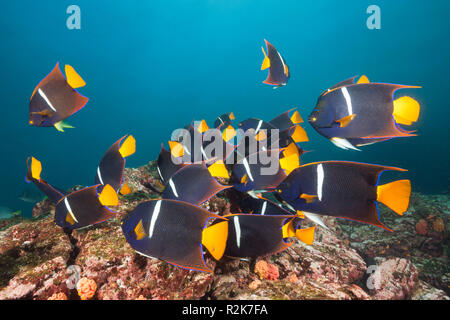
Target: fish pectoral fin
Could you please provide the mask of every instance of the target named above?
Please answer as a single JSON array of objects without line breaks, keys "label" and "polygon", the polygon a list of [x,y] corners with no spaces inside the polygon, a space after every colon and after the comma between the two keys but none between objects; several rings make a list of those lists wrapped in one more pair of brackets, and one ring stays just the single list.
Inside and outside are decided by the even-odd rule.
[{"label": "fish pectoral fin", "polygon": [[357,82],[357,84],[370,83],[370,82],[367,76],[366,75],[362,75]]},{"label": "fish pectoral fin", "polygon": [[350,115],[335,121],[338,123],[339,123],[340,127],[342,128],[347,126],[356,116],[356,114],[352,114]]},{"label": "fish pectoral fin", "polygon": [[65,72],[67,81],[70,86],[74,89],[85,86],[87,84],[75,70],[72,66],[68,65],[65,65]]},{"label": "fish pectoral fin", "polygon": [[420,110],[420,104],[414,99],[408,96],[404,96],[397,99],[393,102],[394,106],[393,113],[394,118],[397,123],[406,125],[410,125],[414,122],[417,122],[419,116]]},{"label": "fish pectoral fin", "polygon": [[138,223],[134,229],[135,237],[136,235],[136,240],[141,240],[148,235],[146,233],[143,225],[142,218]]},{"label": "fish pectoral fin", "polygon": [[230,178],[228,171],[223,161],[222,160],[218,160],[208,167],[208,171],[209,171],[212,177],[220,177],[228,179]]},{"label": "fish pectoral fin", "polygon": [[264,59],[261,67],[261,70],[264,70],[270,67],[270,60],[267,55],[263,47],[261,47],[262,51],[264,55]]},{"label": "fish pectoral fin", "polygon": [[123,143],[119,149],[119,152],[123,158],[125,158],[135,153],[136,149],[136,141],[135,139],[131,134]]},{"label": "fish pectoral fin", "polygon": [[64,128],[76,128],[63,121],[61,121],[56,123],[55,122],[54,127],[60,132],[64,132]]},{"label": "fish pectoral fin", "polygon": [[346,150],[350,149],[354,150],[361,151],[361,150],[352,145],[348,140],[342,138],[334,137],[329,140],[333,143],[333,144],[342,149]]},{"label": "fish pectoral fin", "polygon": [[116,192],[111,185],[107,184],[103,188],[99,196],[99,200],[102,205],[105,206],[117,206],[119,202],[118,197]]},{"label": "fish pectoral fin", "polygon": [[37,112],[33,112],[30,114],[35,114],[45,117],[50,117],[54,115],[54,112],[48,109],[45,110]]},{"label": "fish pectoral fin", "polygon": [[308,203],[311,203],[315,201],[316,201],[317,197],[317,195],[315,195],[303,194],[299,197],[305,200],[307,204]]},{"label": "fish pectoral fin", "polygon": [[313,222],[321,226],[326,229],[328,229],[328,228],[324,223],[321,218],[317,214],[304,211],[303,212],[304,216]]},{"label": "fish pectoral fin", "polygon": [[202,243],[216,260],[220,260],[224,253],[226,246],[228,235],[228,221],[223,221],[210,226],[202,230]]},{"label": "fish pectoral fin", "polygon": [[68,212],[66,216],[66,217],[65,221],[69,223],[70,225],[74,225],[77,222],[76,219],[71,212]]},{"label": "fish pectoral fin", "polygon": [[297,229],[295,232],[295,234],[297,238],[298,239],[304,243],[308,245],[312,245],[314,241],[315,230],[315,226],[312,227],[304,229]]},{"label": "fish pectoral fin", "polygon": [[411,185],[410,180],[399,180],[393,182],[378,186],[377,189],[377,201],[381,202],[390,208],[395,212],[400,215],[407,211],[408,207],[411,190]]}]

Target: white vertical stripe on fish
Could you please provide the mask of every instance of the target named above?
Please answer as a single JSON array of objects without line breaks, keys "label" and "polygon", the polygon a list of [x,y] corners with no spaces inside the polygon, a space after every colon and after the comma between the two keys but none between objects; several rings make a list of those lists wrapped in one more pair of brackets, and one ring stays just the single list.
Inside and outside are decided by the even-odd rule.
[{"label": "white vertical stripe on fish", "polygon": [[78,221],[74,215],[71,208],[69,203],[67,197],[64,198],[64,203],[69,214],[72,218],[74,221],[78,223]]},{"label": "white vertical stripe on fish", "polygon": [[234,219],[234,224],[235,228],[236,238],[237,247],[240,248],[241,231],[238,216],[235,216]]},{"label": "white vertical stripe on fish", "polygon": [[172,179],[170,179],[169,182],[169,184],[175,196],[178,198],[179,196],[176,189],[175,185]]},{"label": "white vertical stripe on fish", "polygon": [[51,109],[55,112],[56,112],[56,110],[51,103],[43,91],[42,91],[39,87],[38,92],[40,95],[46,102]]},{"label": "white vertical stripe on fish", "polygon": [[160,212],[162,200],[158,200],[153,211],[148,233],[150,238],[152,237],[155,225]]},{"label": "white vertical stripe on fish", "polygon": [[251,172],[247,158],[244,158],[243,161],[244,166],[246,170],[246,172],[251,181],[254,181],[253,177],[251,173]]},{"label": "white vertical stripe on fish", "polygon": [[323,165],[321,164],[317,166],[317,195],[320,202],[322,198],[322,191],[324,178],[324,174]]},{"label": "white vertical stripe on fish", "polygon": [[351,98],[348,91],[346,87],[343,87],[341,90],[343,94],[347,104],[348,114],[348,115],[352,115],[353,113],[352,107],[352,103]]},{"label": "white vertical stripe on fish", "polygon": [[98,177],[101,184],[104,185],[104,182],[103,182],[100,170],[100,167],[98,167],[97,172]]}]

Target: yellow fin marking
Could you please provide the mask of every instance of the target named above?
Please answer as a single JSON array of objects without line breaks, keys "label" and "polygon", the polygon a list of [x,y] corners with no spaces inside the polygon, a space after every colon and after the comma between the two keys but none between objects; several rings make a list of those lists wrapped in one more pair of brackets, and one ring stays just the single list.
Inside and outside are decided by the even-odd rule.
[{"label": "yellow fin marking", "polygon": [[407,211],[408,207],[411,190],[411,184],[409,180],[399,180],[393,182],[378,186],[377,189],[377,201],[381,202],[390,208],[395,212],[400,215]]},{"label": "yellow fin marking", "polygon": [[405,96],[394,100],[393,105],[394,103],[393,115],[397,123],[406,125],[410,125],[418,120],[419,115],[420,111],[420,106],[418,102],[412,98],[407,96]]},{"label": "yellow fin marking", "polygon": [[262,64],[261,69],[262,70],[266,69],[270,67],[270,60],[267,55],[263,47],[261,47],[262,51],[264,55],[264,59]]},{"label": "yellow fin marking", "polygon": [[120,192],[122,195],[126,195],[132,193],[132,191],[130,187],[128,185],[126,181],[125,183],[122,187],[120,191]]},{"label": "yellow fin marking", "polygon": [[235,116],[233,112],[232,111],[229,115],[230,120],[235,120]]},{"label": "yellow fin marking", "polygon": [[146,235],[146,233],[144,229],[142,219],[141,219],[134,229],[135,234],[136,238],[136,240],[140,240],[144,238]]},{"label": "yellow fin marking", "polygon": [[337,122],[339,123],[342,128],[347,126],[356,116],[356,114],[352,114],[348,116],[347,116],[336,121]]},{"label": "yellow fin marking", "polygon": [[197,132],[203,133],[209,129],[209,128],[205,120],[201,120],[200,124],[197,130],[199,131]]},{"label": "yellow fin marking", "polygon": [[33,179],[40,180],[40,175],[42,171],[42,166],[41,162],[33,157],[31,159],[31,172]]},{"label": "yellow fin marking", "polygon": [[230,125],[223,131],[222,135],[223,139],[223,140],[227,142],[236,136],[236,132],[234,128]]},{"label": "yellow fin marking", "polygon": [[293,124],[297,124],[305,122],[304,121],[297,110],[296,110],[292,116],[290,118]]},{"label": "yellow fin marking", "polygon": [[309,139],[306,133],[305,129],[298,125],[296,125],[295,129],[292,135],[291,136],[294,141],[294,142],[298,143],[301,142],[305,142],[309,141]]},{"label": "yellow fin marking", "polygon": [[172,156],[176,158],[180,157],[184,155],[184,149],[181,143],[173,141],[169,141],[169,144],[171,151]]},{"label": "yellow fin marking", "polygon": [[102,192],[100,193],[99,198],[100,203],[104,206],[117,206],[119,202],[118,197],[116,192],[111,185],[107,184],[103,188]]},{"label": "yellow fin marking", "polygon": [[202,244],[207,248],[210,253],[216,260],[220,260],[224,253],[226,245],[228,234],[228,221],[223,221],[203,229],[202,234]]},{"label": "yellow fin marking", "polygon": [[87,84],[75,70],[72,66],[68,65],[65,65],[65,72],[68,84],[74,89],[85,86]]},{"label": "yellow fin marking", "polygon": [[316,195],[303,194],[299,197],[306,200],[306,203],[310,203],[315,201],[317,197]]},{"label": "yellow fin marking", "polygon": [[298,154],[292,154],[288,156],[286,156],[283,158],[279,159],[279,162],[282,169],[285,170],[286,175],[289,175],[292,171],[300,166],[300,163]]},{"label": "yellow fin marking", "polygon": [[66,216],[66,217],[65,221],[69,223],[70,225],[74,225],[76,222],[73,217],[71,212],[68,212]]},{"label": "yellow fin marking", "polygon": [[297,211],[297,216],[302,219],[305,219],[305,216],[303,212],[298,210]]},{"label": "yellow fin marking", "polygon": [[125,158],[135,153],[136,149],[136,143],[135,139],[131,134],[130,136],[126,138],[126,139],[121,146],[119,150],[120,153],[123,158]]},{"label": "yellow fin marking", "polygon": [[221,177],[229,179],[230,177],[228,171],[225,166],[223,161],[222,160],[218,160],[210,166],[208,167],[209,173],[210,171],[211,176],[216,177]]},{"label": "yellow fin marking", "polygon": [[312,245],[314,241],[315,227],[315,226],[312,227],[304,229],[297,229],[295,233],[297,238],[298,239],[304,243],[308,245]]},{"label": "yellow fin marking", "polygon": [[293,219],[288,222],[289,223],[284,224],[282,228],[282,232],[283,238],[287,238],[296,236],[296,234],[292,224],[293,220]]},{"label": "yellow fin marking", "polygon": [[362,75],[357,82],[357,84],[370,83],[370,82],[367,76],[366,75]]}]

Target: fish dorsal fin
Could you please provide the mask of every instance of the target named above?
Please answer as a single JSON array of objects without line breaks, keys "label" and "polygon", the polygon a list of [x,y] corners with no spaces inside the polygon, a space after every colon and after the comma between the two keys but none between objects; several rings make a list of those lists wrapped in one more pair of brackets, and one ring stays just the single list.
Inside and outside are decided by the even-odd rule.
[{"label": "fish dorsal fin", "polygon": [[367,76],[366,75],[362,75],[357,82],[357,84],[370,83],[370,82]]},{"label": "fish dorsal fin", "polygon": [[169,141],[169,146],[173,157],[176,158],[180,157],[184,155],[184,149],[181,143],[174,141]]},{"label": "fish dorsal fin", "polygon": [[33,157],[31,159],[31,174],[33,179],[40,180],[40,175],[42,171],[42,166],[41,162]]},{"label": "fish dorsal fin", "polygon": [[125,158],[135,153],[136,149],[136,143],[135,139],[131,134],[130,136],[126,138],[126,139],[123,143],[119,149],[119,151],[122,157]]},{"label": "fish dorsal fin", "polygon": [[262,51],[264,55],[264,59],[261,67],[261,70],[264,70],[270,67],[270,60],[267,55],[263,47],[261,47]]},{"label": "fish dorsal fin", "polygon": [[352,114],[335,121],[339,123],[341,128],[346,127],[356,116],[356,114]]},{"label": "fish dorsal fin", "polygon": [[297,229],[295,232],[295,234],[297,238],[298,239],[304,243],[308,245],[312,245],[314,241],[315,227],[315,226],[312,227],[304,229]]},{"label": "fish dorsal fin", "polygon": [[222,134],[223,140],[227,142],[235,137],[237,133],[236,132],[234,128],[230,125],[226,128],[225,128]]},{"label": "fish dorsal fin", "polygon": [[220,260],[224,253],[228,236],[228,221],[224,221],[215,224],[203,229],[202,234],[202,244],[207,248],[210,253],[216,260]]},{"label": "fish dorsal fin", "polygon": [[128,185],[126,181],[120,190],[120,194],[125,195],[132,193],[132,191],[130,187]]},{"label": "fish dorsal fin", "polygon": [[70,86],[74,89],[85,86],[87,84],[75,70],[72,66],[68,65],[65,65],[65,72],[67,81]]},{"label": "fish dorsal fin", "polygon": [[297,124],[295,127],[294,131],[291,136],[292,139],[297,143],[301,142],[305,142],[309,141],[309,139],[306,132],[304,128]]},{"label": "fish dorsal fin", "polygon": [[225,166],[224,162],[222,160],[218,160],[210,166],[208,168],[209,173],[210,171],[211,176],[216,177],[220,177],[229,179],[230,177],[228,171]]},{"label": "fish dorsal fin", "polygon": [[293,223],[292,225],[293,219],[291,219],[291,220],[283,225],[282,230],[283,238],[295,237],[296,235],[296,233],[293,227]]},{"label": "fish dorsal fin", "polygon": [[290,118],[293,124],[297,124],[305,122],[304,121],[297,110],[296,110],[292,116]]},{"label": "fish dorsal fin", "polygon": [[408,209],[409,201],[411,190],[411,184],[409,180],[399,180],[387,184],[378,186],[377,189],[377,201],[381,202],[390,208],[395,212],[401,216]]},{"label": "fish dorsal fin", "polygon": [[410,125],[418,120],[419,115],[420,111],[420,106],[418,102],[412,98],[408,96],[404,96],[394,100],[393,105],[394,103],[393,115],[397,123],[406,125]]},{"label": "fish dorsal fin", "polygon": [[103,189],[99,196],[99,200],[102,205],[105,206],[117,206],[119,202],[117,194],[113,187],[108,184],[103,187]]}]

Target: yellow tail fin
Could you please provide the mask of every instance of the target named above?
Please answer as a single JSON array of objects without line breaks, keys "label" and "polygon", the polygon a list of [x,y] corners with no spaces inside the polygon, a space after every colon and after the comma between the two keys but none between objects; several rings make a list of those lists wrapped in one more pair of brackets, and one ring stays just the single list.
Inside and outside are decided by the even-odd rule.
[{"label": "yellow tail fin", "polygon": [[395,212],[400,215],[407,211],[408,207],[411,190],[411,185],[409,180],[399,180],[387,184],[378,186],[377,189],[377,201],[381,202],[390,208]]},{"label": "yellow tail fin", "polygon": [[85,86],[86,84],[84,80],[81,77],[75,70],[72,66],[68,65],[65,65],[65,72],[68,84],[74,89]]},{"label": "yellow tail fin", "polygon": [[176,158],[180,157],[184,155],[184,149],[181,143],[173,141],[170,141],[168,142],[170,147],[171,153],[174,158]]},{"label": "yellow tail fin", "polygon": [[286,175],[289,175],[292,171],[300,166],[300,162],[298,153],[296,154],[294,153],[279,159],[279,163],[281,168],[284,170],[285,170]]},{"label": "yellow tail fin", "polygon": [[210,166],[208,167],[209,173],[210,171],[211,176],[216,177],[221,177],[229,179],[230,177],[228,171],[225,166],[223,161],[222,160],[218,160]]},{"label": "yellow tail fin", "polygon": [[113,187],[108,184],[103,187],[103,189],[101,193],[100,192],[99,199],[100,203],[104,206],[117,206],[119,202],[117,194]]},{"label": "yellow tail fin", "polygon": [[40,180],[40,176],[42,169],[42,167],[41,162],[33,157],[31,159],[31,172],[33,179]]},{"label": "yellow tail fin", "polygon": [[270,67],[270,60],[267,55],[263,47],[261,47],[262,49],[262,51],[264,55],[264,59],[262,64],[261,69],[262,70],[266,69]]},{"label": "yellow tail fin", "polygon": [[290,118],[293,124],[297,124],[305,122],[304,121],[297,110],[296,110],[292,116]]},{"label": "yellow tail fin", "polygon": [[199,133],[203,133],[209,129],[209,128],[205,120],[201,120],[200,124],[197,130],[198,130]]},{"label": "yellow tail fin", "polygon": [[291,136],[294,141],[294,142],[298,143],[301,142],[305,142],[309,141],[309,139],[306,132],[304,128],[303,129],[300,125],[296,125],[295,129]]},{"label": "yellow tail fin", "polygon": [[228,221],[223,221],[203,229],[202,236],[202,243],[208,250],[213,257],[217,260],[221,259],[225,251],[228,234]]},{"label": "yellow tail fin", "polygon": [[282,234],[283,238],[287,238],[296,236],[296,234],[292,224],[293,220],[292,218],[291,220],[283,225],[282,230]]},{"label": "yellow tail fin", "polygon": [[130,136],[126,138],[126,139],[121,146],[119,150],[120,153],[123,158],[125,158],[135,153],[136,149],[136,143],[135,139],[131,134]]},{"label": "yellow tail fin", "polygon": [[298,239],[306,244],[311,245],[312,245],[314,241],[315,227],[315,226],[312,227],[304,229],[297,229],[296,231],[296,235],[297,239]]},{"label": "yellow tail fin", "polygon": [[127,182],[125,182],[120,191],[120,194],[125,195],[132,193],[132,191],[130,187],[128,186]]},{"label": "yellow tail fin", "polygon": [[406,125],[410,125],[418,120],[419,115],[420,111],[420,106],[418,102],[412,98],[407,96],[405,96],[394,100],[393,105],[394,103],[393,115],[397,123]]}]

